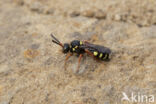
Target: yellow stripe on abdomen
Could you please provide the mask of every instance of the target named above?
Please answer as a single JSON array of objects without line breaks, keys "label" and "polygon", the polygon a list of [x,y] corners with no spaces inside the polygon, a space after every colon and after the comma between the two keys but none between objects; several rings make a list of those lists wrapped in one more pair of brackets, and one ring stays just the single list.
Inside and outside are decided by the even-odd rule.
[{"label": "yellow stripe on abdomen", "polygon": [[99,58],[102,58],[103,54],[101,53],[100,52]]},{"label": "yellow stripe on abdomen", "polygon": [[96,52],[95,50],[93,53],[94,56],[97,56],[98,54],[97,50]]},{"label": "yellow stripe on abdomen", "polygon": [[105,59],[107,58],[107,54],[104,54],[106,55],[102,58]]}]

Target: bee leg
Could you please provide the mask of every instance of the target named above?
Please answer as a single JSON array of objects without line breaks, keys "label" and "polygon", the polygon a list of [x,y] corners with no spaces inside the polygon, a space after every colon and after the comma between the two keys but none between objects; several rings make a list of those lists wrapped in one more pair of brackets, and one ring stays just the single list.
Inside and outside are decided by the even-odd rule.
[{"label": "bee leg", "polygon": [[85,40],[82,42],[87,43],[91,43],[89,41]]},{"label": "bee leg", "polygon": [[91,52],[86,49],[85,48],[85,52],[92,57],[97,61],[99,62],[99,61]]},{"label": "bee leg", "polygon": [[96,57],[91,53],[91,52],[86,49],[85,50],[86,53],[94,58]]},{"label": "bee leg", "polygon": [[73,55],[72,53],[68,53],[66,56],[64,66],[65,71],[66,69],[66,65],[67,61],[69,58],[69,57]]},{"label": "bee leg", "polygon": [[83,56],[83,54],[80,54],[79,56],[77,69],[76,72],[77,73],[79,71],[80,65],[81,60]]}]

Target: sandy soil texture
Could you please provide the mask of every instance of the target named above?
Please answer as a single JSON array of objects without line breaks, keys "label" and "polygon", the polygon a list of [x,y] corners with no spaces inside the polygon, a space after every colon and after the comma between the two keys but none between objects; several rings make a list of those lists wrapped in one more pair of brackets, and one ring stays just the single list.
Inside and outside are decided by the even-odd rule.
[{"label": "sandy soil texture", "polygon": [[[152,94],[156,98],[156,0],[0,0],[0,104],[122,104],[139,104],[150,103]],[[76,39],[81,40],[87,40],[93,43],[109,47],[113,51],[112,58],[109,62],[98,62],[86,54],[81,62],[79,73],[74,73],[78,63],[78,56],[73,56],[68,61],[66,72],[64,69],[64,61],[66,55],[61,52],[61,47],[58,46],[52,43],[50,35],[52,33],[63,43]],[[123,91],[129,97],[130,101],[122,101],[123,95]],[[147,99],[143,98],[143,102],[139,102],[139,96],[143,95],[147,95]],[[130,98],[132,93],[138,96],[135,102]],[[156,103],[154,100],[153,104]]]}]

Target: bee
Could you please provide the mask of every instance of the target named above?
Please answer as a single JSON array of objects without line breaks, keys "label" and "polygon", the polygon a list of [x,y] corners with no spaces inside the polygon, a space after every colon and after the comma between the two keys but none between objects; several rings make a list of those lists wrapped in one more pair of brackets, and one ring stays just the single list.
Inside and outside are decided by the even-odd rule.
[{"label": "bee", "polygon": [[65,67],[68,59],[70,59],[68,58],[74,54],[72,53],[76,53],[79,57],[78,60],[78,64],[76,72],[78,72],[80,65],[81,60],[84,54],[86,53],[93,57],[93,58],[105,61],[109,61],[110,59],[111,50],[108,48],[100,45],[92,44],[87,41],[74,40],[69,43],[64,43],[64,44],[59,41],[53,34],[51,34],[52,40],[52,42],[62,47],[62,52],[65,54],[67,54],[65,59],[64,68],[66,69]]}]

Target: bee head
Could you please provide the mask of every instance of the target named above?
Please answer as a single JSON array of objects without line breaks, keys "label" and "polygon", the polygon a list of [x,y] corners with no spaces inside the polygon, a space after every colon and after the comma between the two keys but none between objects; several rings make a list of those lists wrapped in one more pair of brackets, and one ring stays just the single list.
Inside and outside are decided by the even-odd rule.
[{"label": "bee head", "polygon": [[67,43],[66,42],[63,46],[63,53],[68,53],[70,49],[70,45]]},{"label": "bee head", "polygon": [[52,33],[51,36],[53,38],[52,42],[62,47],[63,51],[62,49],[63,53],[68,53],[70,49],[70,45],[67,43],[63,44],[55,37],[54,36]]}]

